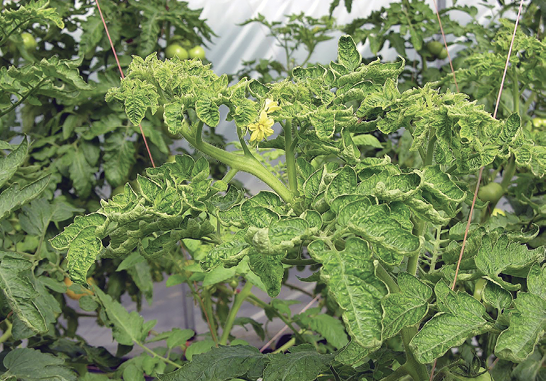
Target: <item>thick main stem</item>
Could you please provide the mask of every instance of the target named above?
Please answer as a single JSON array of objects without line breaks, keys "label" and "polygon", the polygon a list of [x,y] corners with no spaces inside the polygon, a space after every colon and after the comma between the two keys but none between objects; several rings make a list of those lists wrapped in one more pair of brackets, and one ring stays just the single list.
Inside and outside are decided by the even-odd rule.
[{"label": "thick main stem", "polygon": [[228,315],[224,329],[221,337],[219,343],[221,345],[226,345],[235,320],[236,316],[244,301],[251,293],[252,285],[250,282],[247,282],[241,291],[241,292],[236,295],[234,300],[233,305]]},{"label": "thick main stem", "polygon": [[287,187],[256,160],[247,156],[243,156],[228,152],[213,146],[203,141],[200,134],[203,124],[200,120],[197,126],[197,132],[195,137],[191,132],[187,126],[183,126],[182,130],[182,134],[188,142],[207,155],[235,169],[249,173],[255,176],[264,182],[282,198],[286,203],[293,203],[293,195]]},{"label": "thick main stem", "polygon": [[289,187],[293,194],[297,197],[298,193],[297,184],[297,175],[295,157],[294,149],[293,144],[293,138],[292,123],[289,119],[284,127],[285,137],[285,148],[286,162],[288,174],[289,182]]}]

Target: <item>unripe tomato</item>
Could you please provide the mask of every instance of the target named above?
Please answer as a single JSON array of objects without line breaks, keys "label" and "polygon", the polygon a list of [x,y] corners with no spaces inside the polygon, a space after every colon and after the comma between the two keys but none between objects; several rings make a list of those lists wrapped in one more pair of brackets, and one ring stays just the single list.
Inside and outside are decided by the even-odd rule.
[{"label": "unripe tomato", "polygon": [[201,60],[205,58],[205,53],[204,49],[200,46],[196,46],[190,50],[189,53],[190,58],[192,58],[201,59]]},{"label": "unripe tomato", "polygon": [[448,54],[446,49],[444,47],[438,55],[437,54],[438,59],[444,59],[448,57]]},{"label": "unripe tomato", "polygon": [[533,126],[538,128],[539,127],[546,126],[546,119],[538,117],[536,117],[532,119],[532,122]]},{"label": "unripe tomato", "polygon": [[37,46],[37,43],[33,36],[29,33],[25,33],[27,32],[21,34],[22,40],[23,38],[23,43],[26,50],[35,50]]},{"label": "unripe tomato", "polygon": [[491,215],[494,216],[500,215],[505,216],[506,216],[506,214],[503,210],[498,208],[494,208],[494,209]]},{"label": "unripe tomato", "polygon": [[188,58],[188,52],[183,47],[178,44],[171,44],[166,48],[165,52],[166,58],[170,59],[174,57],[176,57],[183,60]]},{"label": "unripe tomato", "polygon": [[483,292],[483,290],[485,287],[487,283],[487,280],[482,278],[481,278],[477,280],[475,285],[474,292],[473,296],[476,300],[481,301]]},{"label": "unripe tomato", "polygon": [[504,193],[502,186],[498,183],[492,182],[482,187],[481,186],[478,192],[478,196],[482,201],[487,202],[487,201],[495,203],[501,198]]},{"label": "unripe tomato", "polygon": [[110,197],[111,198],[118,194],[123,193],[124,193],[125,184],[121,184],[123,185],[120,185],[114,189],[112,191]]},{"label": "unripe tomato", "polygon": [[[94,295],[93,291],[86,289],[82,287],[83,293],[78,293],[78,294],[71,290],[67,288],[66,294],[68,297],[74,300],[78,300],[82,297],[86,295]],[[67,287],[68,288],[74,283],[67,277],[65,277],[64,282]],[[88,277],[86,282],[90,285],[95,285],[95,281],[92,277]]]},{"label": "unripe tomato", "polygon": [[426,48],[428,51],[430,53],[437,57],[439,56],[444,48],[444,46],[441,42],[435,41],[430,41],[426,43]]}]

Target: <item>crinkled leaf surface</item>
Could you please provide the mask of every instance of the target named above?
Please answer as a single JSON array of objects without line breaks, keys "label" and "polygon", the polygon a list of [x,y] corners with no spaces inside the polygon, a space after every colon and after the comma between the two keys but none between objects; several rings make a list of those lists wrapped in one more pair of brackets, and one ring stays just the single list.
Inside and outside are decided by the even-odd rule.
[{"label": "crinkled leaf surface", "polygon": [[545,249],[542,247],[532,250],[527,249],[526,245],[511,241],[507,235],[497,231],[496,234],[491,233],[483,237],[481,246],[475,259],[476,266],[485,276],[505,289],[509,291],[514,291],[522,287],[518,284],[515,285],[505,281],[498,275],[501,273],[510,274],[514,270],[520,270],[531,265],[536,262],[541,262],[544,258]]},{"label": "crinkled leaf surface", "polygon": [[316,379],[318,375],[328,369],[328,365],[333,361],[334,355],[332,354],[327,355],[317,353],[314,347],[310,345],[303,345],[291,348],[290,354],[275,354],[268,356],[269,363],[264,372],[264,381],[312,381]]},{"label": "crinkled leaf surface", "polygon": [[423,364],[430,363],[452,348],[462,344],[467,338],[484,333],[492,328],[492,324],[487,321],[484,317],[485,309],[481,303],[463,291],[456,293],[450,290],[448,286],[441,280],[436,285],[435,290],[438,306],[441,312],[437,313],[432,319],[427,322],[412,340],[410,345],[417,360]]},{"label": "crinkled leaf surface", "polygon": [[219,346],[206,353],[193,356],[192,361],[186,364],[180,369],[174,372],[157,377],[159,381],[223,381],[245,376],[257,378],[261,376],[267,361],[265,355],[262,355],[255,347],[237,345],[232,347]]},{"label": "crinkled leaf surface", "polygon": [[39,333],[44,333],[48,330],[44,314],[39,308],[37,301],[39,294],[31,280],[32,275],[31,270],[33,263],[14,253],[0,252],[0,287],[7,300],[10,307],[22,323],[33,331]]},{"label": "crinkled leaf surface", "polygon": [[528,276],[528,286],[529,292],[518,292],[517,297],[514,302],[515,308],[511,315],[509,328],[504,331],[499,335],[495,349],[495,355],[503,359],[515,362],[522,362],[532,353],[537,343],[544,334],[546,323],[546,299],[544,293],[546,286],[546,270],[535,264],[531,269]]},{"label": "crinkled leaf surface", "polygon": [[0,158],[0,187],[4,185],[13,175],[24,161],[27,155],[29,146],[28,141],[26,137],[24,137],[23,140],[16,149],[13,150],[8,156]]},{"label": "crinkled leaf surface", "polygon": [[77,379],[76,374],[72,372],[69,368],[65,367],[63,359],[47,353],[43,353],[37,350],[29,348],[17,348],[10,351],[3,360],[4,367],[8,370],[0,376],[4,380],[8,380],[14,377],[18,380],[25,381],[49,380],[64,381],[74,381]]},{"label": "crinkled leaf surface", "polygon": [[432,289],[410,274],[403,272],[398,275],[397,280],[401,292],[387,295],[381,302],[384,311],[383,320],[383,340],[395,335],[403,328],[407,326],[411,326],[419,323],[428,311],[428,300],[432,295]]},{"label": "crinkled leaf surface", "polygon": [[348,332],[355,341],[362,346],[368,348],[374,348],[381,344],[382,319],[381,312],[381,300],[386,293],[385,285],[376,276],[371,251],[365,241],[359,238],[349,238],[345,243],[344,251],[331,250],[323,241],[318,240],[311,243],[308,248],[312,257],[323,264],[321,271],[321,278],[328,284],[330,292],[343,310],[343,318]]}]

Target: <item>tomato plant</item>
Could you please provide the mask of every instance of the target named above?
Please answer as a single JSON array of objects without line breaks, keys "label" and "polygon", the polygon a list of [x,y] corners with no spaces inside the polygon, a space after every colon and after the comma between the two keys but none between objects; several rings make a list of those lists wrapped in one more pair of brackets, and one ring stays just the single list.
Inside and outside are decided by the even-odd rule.
[{"label": "tomato plant", "polygon": [[[2,10],[0,46],[23,40],[22,30],[38,38],[41,46],[2,57],[9,69],[2,71],[0,186],[0,359],[0,379],[28,379],[28,374],[69,381],[142,380],[145,376],[165,380],[391,380],[468,379],[539,380],[544,378],[544,327],[546,323],[545,211],[546,141],[536,119],[545,114],[546,52],[543,11],[536,3],[528,7],[515,34],[512,57],[498,113],[493,116],[499,79],[514,32],[514,23],[503,18],[482,26],[471,7],[457,6],[441,12],[448,37],[461,37],[466,49],[457,52],[454,65],[462,92],[456,92],[448,66],[427,68],[427,59],[443,57],[447,50],[430,40],[439,32],[435,14],[424,1],[401,1],[348,25],[337,26],[333,18],[290,14],[284,22],[268,22],[262,14],[247,22],[263,24],[287,54],[282,58],[247,62],[237,75],[218,74],[201,61],[157,57],[164,40],[171,46],[203,45],[213,33],[185,2],[113,1],[102,4],[125,77],[121,81],[97,12],[86,2],[9,1]],[[153,302],[153,284],[165,280],[167,287],[184,283],[204,319],[206,331],[159,326],[126,309],[120,301]],[[77,329],[82,317],[110,330],[118,347],[116,353],[88,344]],[[342,29],[334,62],[311,63],[312,54],[336,29]],[[290,288],[309,295],[317,303],[296,313],[281,292]],[[266,191],[247,190],[234,178],[242,171],[268,187]],[[276,343],[265,321],[282,321],[290,336]],[[253,328],[262,351],[240,338],[236,327]],[[388,43],[402,58],[383,63],[375,56]],[[189,148],[172,155],[170,136],[183,139]],[[449,17],[451,11],[464,12],[472,20],[463,26]],[[226,150],[226,139],[218,132],[220,124],[237,136]],[[299,279],[314,286],[306,289],[290,283],[299,270],[308,273]],[[369,42],[375,57],[362,57],[357,43]],[[502,195],[507,202],[504,213],[490,212]],[[263,314],[242,316],[246,304],[263,310]],[[476,182],[482,183],[475,204],[471,209]],[[297,63],[299,47],[308,53]]]},{"label": "tomato plant", "polygon": [[29,33],[25,33],[27,32],[23,33],[22,32],[21,36],[23,40],[23,44],[26,50],[35,50],[37,46],[37,43],[34,37]]},{"label": "tomato plant", "polygon": [[200,46],[196,46],[191,49],[188,51],[190,58],[201,59],[205,59],[205,53],[204,49]]}]

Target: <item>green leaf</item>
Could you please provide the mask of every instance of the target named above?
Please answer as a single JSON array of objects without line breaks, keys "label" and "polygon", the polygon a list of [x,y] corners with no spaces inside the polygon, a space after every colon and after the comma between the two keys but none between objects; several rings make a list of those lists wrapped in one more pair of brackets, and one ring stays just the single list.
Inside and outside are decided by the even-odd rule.
[{"label": "green leaf", "polygon": [[382,282],[376,277],[371,251],[366,242],[359,238],[351,237],[345,243],[345,249],[341,251],[329,249],[325,242],[318,240],[311,243],[308,247],[309,252],[314,259],[322,263],[321,274],[321,279],[328,284],[330,293],[332,294],[343,311],[342,317],[348,332],[357,343],[366,348],[374,348],[381,345],[382,318],[381,309],[381,300],[386,293],[386,289]]},{"label": "green leaf", "polygon": [[51,380],[62,381],[76,381],[77,377],[70,369],[64,366],[64,360],[47,353],[43,353],[37,350],[29,348],[17,348],[8,352],[6,356],[3,360],[3,364],[7,371],[0,376],[4,380],[8,380],[15,379],[23,381]]},{"label": "green leaf", "polygon": [[332,180],[328,186],[325,195],[326,200],[330,205],[334,199],[341,195],[346,195],[355,193],[357,184],[357,177],[356,173],[353,168],[349,166],[345,166]]},{"label": "green leaf", "polygon": [[361,361],[369,355],[374,349],[364,347],[359,344],[355,341],[350,341],[347,345],[336,354],[335,360],[343,364],[353,366]]},{"label": "green leaf", "polygon": [[24,136],[22,141],[16,149],[11,152],[8,156],[0,158],[0,188],[14,175],[17,170],[23,163],[27,155],[29,146],[28,139]]},{"label": "green leaf", "polygon": [[96,286],[92,288],[100,302],[103,306],[111,326],[114,339],[120,344],[128,346],[132,346],[136,343],[142,343],[144,339],[147,335],[148,331],[143,332],[144,322],[143,318],[138,313],[134,311],[130,313],[118,302],[112,299],[112,297],[104,293]]},{"label": "green leaf", "polygon": [[39,196],[46,188],[49,182],[51,175],[48,175],[21,188],[17,185],[14,185],[4,190],[0,195],[0,220],[4,218],[12,212],[28,202]]},{"label": "green leaf", "polygon": [[439,165],[425,167],[423,174],[423,186],[430,192],[443,201],[459,203],[465,200],[467,193],[460,189],[451,178],[451,175],[445,173],[441,170]]},{"label": "green leaf", "polygon": [[362,58],[356,47],[355,43],[351,36],[347,35],[340,37],[338,44],[338,62],[343,65],[351,72],[353,71],[360,65]]},{"label": "green leaf", "polygon": [[33,264],[15,253],[0,252],[0,288],[5,296],[10,307],[25,326],[37,333],[44,333],[48,331],[44,315],[40,310],[37,304],[37,300],[39,295],[31,279],[33,276],[30,270]]},{"label": "green leaf", "polygon": [[486,235],[482,239],[482,244],[475,258],[476,267],[490,280],[509,291],[514,291],[519,289],[521,285],[508,283],[500,277],[500,273],[510,274],[514,271],[523,269],[529,267],[534,263],[544,261],[545,249],[541,247],[534,250],[528,250],[526,245],[511,241],[508,236],[499,229]]},{"label": "green leaf", "polygon": [[528,276],[528,288],[529,292],[518,292],[516,300],[514,301],[515,309],[512,313],[510,319],[510,326],[499,335],[495,349],[495,355],[502,359],[514,362],[523,362],[533,351],[535,346],[544,334],[546,323],[546,300],[545,296],[546,282],[545,268],[535,264],[531,269]]},{"label": "green leaf", "polygon": [[135,143],[126,139],[124,134],[120,133],[114,133],[108,135],[105,140],[104,149],[105,152],[103,166],[106,179],[113,189],[123,184],[128,180],[130,171],[136,162],[135,154],[136,155]]},{"label": "green leaf", "polygon": [[69,168],[69,173],[74,187],[81,198],[87,198],[91,192],[93,186],[95,182],[95,172],[97,172],[97,168],[90,165],[86,156],[82,148],[68,154],[71,161]]},{"label": "green leaf", "polygon": [[216,346],[216,344],[213,340],[209,339],[205,339],[207,340],[197,341],[191,344],[186,350],[185,355],[188,360],[188,361],[192,361],[194,355],[197,355],[209,352],[212,348]]},{"label": "green leaf", "polygon": [[271,297],[276,297],[280,292],[282,285],[282,281],[284,273],[284,269],[281,260],[282,256],[266,255],[259,253],[253,253],[248,256],[250,260],[249,264],[251,271],[258,276],[266,288],[267,293]]},{"label": "green leaf", "polygon": [[496,284],[492,282],[487,282],[482,295],[484,302],[489,304],[494,307],[500,312],[504,309],[509,307],[512,303],[513,298],[510,292],[505,290]]},{"label": "green leaf", "polygon": [[401,292],[387,295],[381,302],[384,311],[383,320],[383,338],[384,340],[397,334],[402,328],[418,324],[428,312],[428,300],[432,295],[432,289],[413,276],[404,272],[400,272],[397,279]]},{"label": "green leaf", "polygon": [[314,347],[308,344],[297,347],[292,347],[289,354],[275,354],[268,356],[269,362],[264,372],[264,380],[273,381],[313,381],[322,373],[327,370],[329,365],[333,360],[334,355],[330,354],[329,355],[317,353]]},{"label": "green leaf", "polygon": [[226,381],[238,377],[248,377],[253,380],[261,377],[266,363],[266,357],[259,352],[258,349],[248,346],[237,345],[232,347],[219,346],[206,353],[194,356],[191,362],[186,364],[180,369],[171,373],[159,376],[157,381]]},{"label": "green leaf", "polygon": [[463,291],[456,293],[450,290],[443,281],[439,281],[435,287],[435,291],[438,306],[441,312],[437,313],[432,319],[428,321],[411,341],[410,346],[417,360],[421,363],[430,363],[454,347],[461,345],[467,338],[487,332],[492,328],[492,324],[488,323],[486,319],[484,319],[485,309],[481,303]]},{"label": "green leaf", "polygon": [[90,268],[95,262],[103,247],[101,240],[95,236],[96,226],[88,226],[81,230],[77,236],[70,242],[67,257],[68,266],[67,268],[71,279],[75,282],[81,284],[86,284],[87,273]]},{"label": "green leaf", "polygon": [[195,104],[195,110],[199,119],[208,126],[212,127],[216,127],[219,123],[220,113],[217,104],[210,99],[206,98],[196,100],[198,101]]},{"label": "green leaf", "polygon": [[337,348],[341,348],[348,344],[349,341],[343,325],[339,319],[329,315],[323,314],[317,314],[316,311],[309,310],[298,315],[294,316],[294,320],[299,321],[298,324],[302,327],[307,327],[321,335],[330,344]]},{"label": "green leaf", "polygon": [[391,250],[401,255],[412,255],[419,249],[420,245],[419,238],[413,235],[410,231],[406,229],[407,224],[402,225],[399,221],[404,221],[408,217],[397,211],[392,211],[386,204],[366,206],[368,205],[356,201],[345,206],[340,212],[338,217],[338,221],[342,226],[346,224],[349,229],[353,232],[371,243],[379,245],[388,250]]}]

